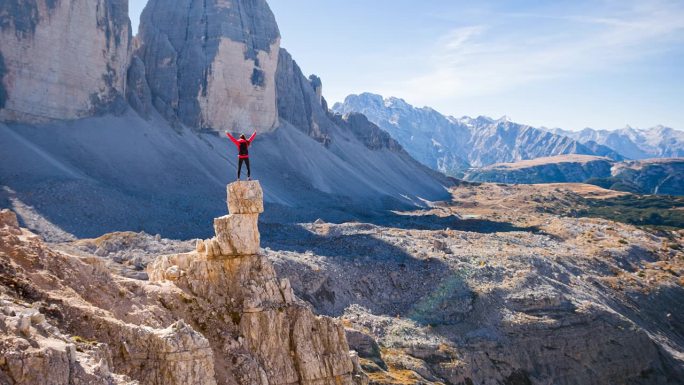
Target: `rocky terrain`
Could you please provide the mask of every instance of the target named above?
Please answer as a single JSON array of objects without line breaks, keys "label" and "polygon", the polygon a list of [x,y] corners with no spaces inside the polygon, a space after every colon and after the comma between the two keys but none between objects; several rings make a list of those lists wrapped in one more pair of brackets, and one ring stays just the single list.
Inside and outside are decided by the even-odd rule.
[{"label": "rocky terrain", "polygon": [[453,201],[435,204],[431,210],[397,214],[382,223],[328,223],[324,221],[270,230],[267,253],[280,273],[289,277],[296,294],[312,303],[318,311],[344,319],[351,347],[359,352],[361,363],[374,384],[680,384],[684,368],[684,333],[681,307],[684,303],[684,235],[683,231],[652,231],[603,219],[574,218],[577,198],[608,199],[618,193],[587,185],[504,186],[484,184],[453,188]]},{"label": "rocky terrain", "polygon": [[597,155],[619,160],[624,158],[611,149],[596,143],[584,144],[563,135],[557,135],[545,130],[509,121],[506,117],[496,120],[485,117],[471,118],[467,117],[457,118],[446,116],[428,107],[417,108],[398,98],[392,97],[388,98],[368,93],[357,95],[349,95],[343,103],[338,103],[333,106],[333,111],[340,114],[359,113],[366,115],[369,120],[385,130],[414,157],[423,164],[452,176],[462,176],[463,171],[471,167],[483,167],[498,163],[504,163],[558,155],[571,154]]},{"label": "rocky terrain", "polygon": [[464,179],[477,182],[512,183],[535,184],[533,183],[571,183],[584,182],[615,190],[647,194],[684,195],[684,158],[672,158],[617,162],[604,157],[580,155],[566,155],[509,163],[497,164],[477,169],[471,169],[465,173]]},{"label": "rocky terrain", "polygon": [[279,279],[269,261],[259,251],[258,215],[263,211],[262,191],[258,182],[237,182],[228,187],[230,215],[215,219],[216,238],[198,242],[194,252],[157,257],[147,268],[150,281],[128,279],[112,273],[103,259],[93,256],[75,256],[51,250],[35,235],[20,227],[13,212],[4,209],[0,215],[0,293],[3,307],[0,316],[0,379],[3,384],[71,384],[75,383],[158,384],[363,384],[368,382],[349,350],[341,322],[329,318],[315,316],[308,307],[294,296],[288,278]]},{"label": "rocky terrain", "polygon": [[[608,219],[587,217],[582,210],[588,203],[633,195],[581,184],[503,185],[466,183],[452,189],[450,201],[433,202],[427,210],[392,213],[372,222],[329,223],[323,220],[298,224],[261,223],[262,259],[240,259],[246,264],[273,264],[278,276],[289,281],[268,281],[268,294],[291,286],[295,295],[292,304],[307,304],[319,313],[340,319],[350,348],[358,353],[360,366],[373,384],[679,384],[684,372],[684,322],[680,309],[684,304],[684,232],[680,228],[655,228],[637,227]],[[213,254],[233,251],[235,247],[253,247],[255,240],[249,236],[256,225],[254,218],[216,220],[216,229],[236,229],[225,245],[220,236],[193,244],[128,233],[110,234],[93,241],[83,240],[49,245],[61,255],[77,255],[80,260],[95,261],[114,280],[147,287],[143,277],[134,275],[126,254],[147,266],[150,282],[168,279],[186,295],[230,301],[202,283],[214,275],[232,277],[227,261],[210,268]],[[234,287],[242,278],[222,280],[232,298],[250,298],[244,292],[262,292],[254,287]],[[250,309],[269,308],[273,297],[259,295],[266,303],[242,302]],[[171,313],[194,312],[195,302],[183,300]],[[175,246],[180,253],[157,259],[154,250],[171,251]],[[194,325],[213,345],[218,337]],[[135,298],[147,290],[124,293]],[[661,212],[681,210],[683,203]],[[197,273],[206,278],[192,282]],[[122,278],[125,273],[135,279]]]},{"label": "rocky terrain", "polygon": [[[416,136],[417,148],[402,144],[413,136],[397,137],[356,111],[338,115],[329,112],[320,77],[304,75],[292,56],[279,46],[279,30],[266,1],[150,1],[142,17],[139,37],[132,40],[125,0],[11,0],[0,3],[0,325],[0,384],[257,384],[261,385],[418,384],[678,384],[684,376],[684,238],[681,200],[611,191],[588,185],[499,185],[458,182],[412,159],[413,149],[426,150],[425,163],[442,170],[557,154],[584,154],[620,157],[596,142],[586,144],[506,120],[446,118],[427,108],[417,112],[393,99],[390,104],[424,120],[420,131],[439,123],[439,137]],[[260,132],[250,151],[254,174],[263,181],[230,183],[226,200],[224,185],[234,178],[235,152],[221,130],[246,131],[255,128]],[[681,179],[661,178],[669,163],[649,162],[612,165],[637,186],[659,180],[654,192],[676,191]],[[614,187],[613,174],[594,183]],[[466,157],[448,152],[466,150],[479,148]]]}]

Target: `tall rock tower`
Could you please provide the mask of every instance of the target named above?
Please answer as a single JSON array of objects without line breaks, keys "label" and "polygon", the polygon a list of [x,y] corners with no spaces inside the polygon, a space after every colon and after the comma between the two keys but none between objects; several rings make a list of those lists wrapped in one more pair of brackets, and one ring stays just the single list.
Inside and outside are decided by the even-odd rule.
[{"label": "tall rock tower", "polygon": [[145,64],[146,77],[150,87],[154,106],[168,118],[176,118],[188,126],[219,131],[228,129],[246,131],[254,129],[264,132],[273,131],[278,121],[276,98],[275,74],[279,56],[280,34],[274,16],[265,0],[207,0],[203,1],[183,0],[150,0],[142,13],[139,33],[140,47],[137,53]]},{"label": "tall rock tower", "polygon": [[330,318],[316,316],[302,303],[298,302],[287,279],[278,279],[271,263],[259,253],[258,215],[263,212],[263,193],[258,181],[237,182],[228,185],[228,206],[230,214],[214,220],[216,236],[210,239],[198,241],[196,251],[192,253],[160,257],[147,268],[152,282],[172,281],[183,292],[184,304],[179,307],[187,309],[187,315],[212,345],[217,382],[256,385],[298,384],[313,385],[367,384],[367,380],[352,359],[342,325]]},{"label": "tall rock tower", "polygon": [[0,4],[0,120],[32,123],[55,119],[74,119],[125,108],[124,91],[130,50],[131,30],[128,14],[128,0],[2,0]]}]

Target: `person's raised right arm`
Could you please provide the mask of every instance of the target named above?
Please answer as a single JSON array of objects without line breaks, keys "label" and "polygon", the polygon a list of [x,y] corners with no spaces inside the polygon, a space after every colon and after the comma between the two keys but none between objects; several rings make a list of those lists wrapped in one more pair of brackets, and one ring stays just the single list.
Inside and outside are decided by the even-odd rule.
[{"label": "person's raised right arm", "polygon": [[239,146],[239,144],[237,140],[229,133],[231,132],[226,131],[226,134],[230,139],[236,146]]}]

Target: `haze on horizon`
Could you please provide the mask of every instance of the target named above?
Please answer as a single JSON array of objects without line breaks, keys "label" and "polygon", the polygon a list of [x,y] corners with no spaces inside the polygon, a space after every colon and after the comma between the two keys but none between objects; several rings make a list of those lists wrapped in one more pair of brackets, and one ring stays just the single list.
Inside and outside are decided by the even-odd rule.
[{"label": "haze on horizon", "polygon": [[[282,46],[290,52],[306,74],[315,74],[322,77],[325,97],[331,105],[353,93],[370,92],[402,98],[415,106],[430,106],[445,114],[459,117],[485,115],[497,118],[506,114],[514,121],[533,125],[577,130],[582,128],[613,129],[629,126],[645,128],[660,124],[684,130],[684,2],[663,0],[580,0],[572,2],[541,0],[485,1],[474,3],[461,0],[378,0],[372,1],[268,0],[281,30]],[[146,0],[130,0],[130,11],[135,31]]]}]

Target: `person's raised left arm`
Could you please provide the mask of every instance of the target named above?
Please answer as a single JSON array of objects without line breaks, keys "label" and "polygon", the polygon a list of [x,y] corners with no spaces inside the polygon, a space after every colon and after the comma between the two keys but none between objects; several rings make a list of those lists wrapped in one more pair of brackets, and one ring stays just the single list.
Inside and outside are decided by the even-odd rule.
[{"label": "person's raised left arm", "polygon": [[257,133],[256,130],[255,130],[251,137],[248,140],[249,143],[252,144],[250,143],[254,140]]}]

